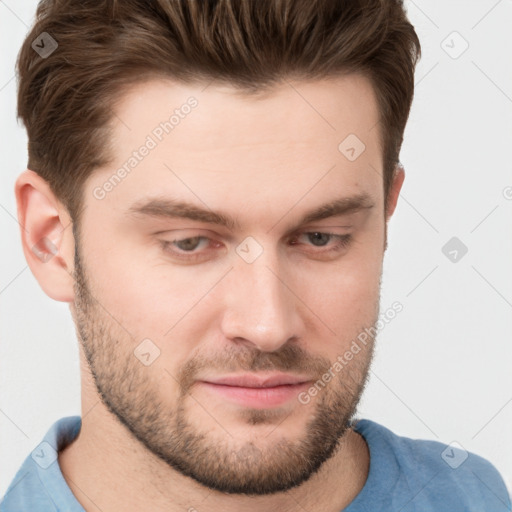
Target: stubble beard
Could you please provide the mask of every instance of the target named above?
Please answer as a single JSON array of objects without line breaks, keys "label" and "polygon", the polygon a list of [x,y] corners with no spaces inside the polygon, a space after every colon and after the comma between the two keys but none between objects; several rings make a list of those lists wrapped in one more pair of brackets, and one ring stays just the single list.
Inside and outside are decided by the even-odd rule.
[{"label": "stubble beard", "polygon": [[[197,358],[189,360],[174,378],[178,381],[180,392],[173,408],[166,402],[160,392],[161,386],[154,375],[133,355],[134,341],[116,325],[90,293],[77,244],[75,248],[75,322],[81,345],[100,398],[106,407],[134,438],[171,468],[210,489],[230,494],[265,495],[283,492],[299,485],[311,478],[339,449],[341,441],[351,427],[351,423],[366,384],[373,355],[374,340],[369,341],[351,362],[312,399],[308,420],[301,438],[292,440],[283,435],[271,434],[261,442],[250,439],[235,439],[229,435],[229,425],[222,429],[222,418],[211,419],[215,428],[200,426],[191,413],[190,407],[200,407],[190,395],[194,388],[194,378],[200,369],[218,368],[220,372],[269,370],[302,372],[306,369],[320,378],[333,365],[328,359],[310,356],[297,345],[286,344],[277,352],[264,352],[238,348],[216,360]],[[287,418],[272,409],[241,409],[238,419],[249,425],[278,424]],[[377,321],[378,307],[373,324]]]}]

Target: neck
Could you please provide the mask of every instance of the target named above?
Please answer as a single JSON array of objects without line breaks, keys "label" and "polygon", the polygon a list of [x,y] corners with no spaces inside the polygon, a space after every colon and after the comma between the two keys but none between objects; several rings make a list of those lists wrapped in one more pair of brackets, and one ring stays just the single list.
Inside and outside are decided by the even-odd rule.
[{"label": "neck", "polygon": [[369,452],[365,440],[353,430],[347,431],[334,455],[322,465],[319,471],[301,485],[285,492],[262,496],[231,495],[208,489],[170,467],[150,452],[130,434],[104,406],[100,401],[83,404],[82,427],[77,438],[59,454],[59,463],[66,482],[86,512],[101,510],[117,511],[150,509],[156,512],[192,511],[207,509],[212,512],[247,512],[274,509],[286,512],[321,509],[326,512],[339,512],[351,502],[364,486],[369,471]]}]

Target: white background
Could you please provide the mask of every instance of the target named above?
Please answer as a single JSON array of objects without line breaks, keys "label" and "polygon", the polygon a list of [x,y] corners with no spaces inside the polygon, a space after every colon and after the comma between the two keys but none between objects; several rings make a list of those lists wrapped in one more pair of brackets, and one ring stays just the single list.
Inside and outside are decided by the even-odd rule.
[{"label": "white background", "polygon": [[[398,434],[457,443],[489,459],[501,471],[508,485],[512,484],[512,171],[512,0],[418,0],[405,2],[422,44],[423,56],[417,69],[415,97],[400,157],[407,175],[394,217],[389,225],[389,247],[385,257],[381,312],[397,300],[405,309],[380,332],[371,379],[359,410],[361,416],[380,422]],[[80,388],[77,341],[68,305],[53,301],[44,294],[28,268],[22,252],[13,191],[14,180],[26,166],[26,135],[15,119],[14,59],[35,13],[36,1],[0,0],[0,35],[2,54],[0,77],[1,132],[0,217],[1,234],[0,271],[0,496],[4,494],[17,469],[53,423],[63,416],[80,414]],[[467,254],[454,264],[440,250],[455,235],[469,248]],[[458,32],[470,46],[457,58],[451,58],[463,48],[464,41],[452,31]]]}]

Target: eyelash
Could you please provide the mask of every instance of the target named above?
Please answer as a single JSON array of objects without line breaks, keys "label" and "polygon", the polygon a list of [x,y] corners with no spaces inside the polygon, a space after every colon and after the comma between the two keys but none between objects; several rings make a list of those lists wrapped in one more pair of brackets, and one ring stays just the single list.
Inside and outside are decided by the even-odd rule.
[{"label": "eyelash", "polygon": [[[211,240],[207,237],[201,236],[189,237],[181,239],[176,239],[171,241],[161,240],[160,241],[163,251],[170,252],[174,256],[180,259],[188,261],[194,261],[200,258],[204,255],[204,252],[195,252],[187,251],[179,252],[174,250],[170,251],[168,250],[169,246],[190,240],[196,239]],[[337,242],[334,246],[327,250],[320,251],[316,251],[317,254],[329,254],[343,250],[352,242],[352,234],[346,234],[342,235],[328,232],[314,231],[310,232],[304,232],[299,234],[299,236],[304,235],[311,235],[316,234],[325,235],[329,237],[336,238]],[[297,236],[294,236],[292,240],[296,240]],[[296,245],[295,243],[291,245]]]}]

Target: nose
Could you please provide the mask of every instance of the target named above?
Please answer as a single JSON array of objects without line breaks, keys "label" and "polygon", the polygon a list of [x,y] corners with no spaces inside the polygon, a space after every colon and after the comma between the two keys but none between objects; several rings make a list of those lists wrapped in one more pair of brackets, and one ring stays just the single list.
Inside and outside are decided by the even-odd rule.
[{"label": "nose", "polygon": [[262,351],[274,352],[291,340],[302,337],[303,324],[297,307],[300,301],[293,293],[293,283],[289,272],[282,272],[281,268],[277,262],[269,256],[265,256],[266,250],[257,260],[250,264],[243,261],[236,261],[226,283],[224,313],[221,324],[224,337],[235,342],[251,345]]}]

